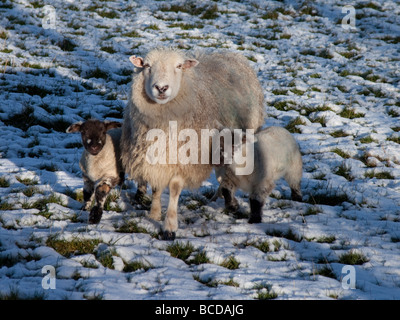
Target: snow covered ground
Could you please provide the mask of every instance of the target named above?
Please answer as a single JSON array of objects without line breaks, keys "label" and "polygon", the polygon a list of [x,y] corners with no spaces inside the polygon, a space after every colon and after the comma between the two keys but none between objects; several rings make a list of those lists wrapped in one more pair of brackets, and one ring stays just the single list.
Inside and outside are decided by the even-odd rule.
[{"label": "snow covered ground", "polygon": [[[400,299],[400,88],[400,1],[293,1],[148,1],[0,0],[0,299],[39,299]],[[122,191],[116,190],[99,225],[87,225],[87,212],[81,212],[82,184],[78,163],[82,149],[79,135],[64,133],[71,122],[91,118],[121,120],[128,94],[132,70],[128,57],[133,54],[142,55],[155,46],[174,46],[182,49],[221,48],[240,52],[247,57],[257,72],[265,92],[266,126],[277,125],[289,128],[299,143],[304,160],[303,203],[290,201],[290,188],[280,181],[263,210],[263,224],[247,224],[248,200],[244,194],[238,193],[244,214],[224,213],[222,199],[210,204],[206,197],[218,186],[212,176],[200,190],[183,192],[180,202],[179,229],[175,242],[159,240],[160,223],[148,219],[146,209],[131,205],[129,199],[136,189],[135,182],[127,182]],[[50,282],[51,274],[41,270],[45,265],[55,269],[55,278]],[[164,210],[168,199],[167,191],[162,197]],[[355,29],[341,23],[355,21]],[[347,5],[353,6],[354,11],[341,11]]]}]

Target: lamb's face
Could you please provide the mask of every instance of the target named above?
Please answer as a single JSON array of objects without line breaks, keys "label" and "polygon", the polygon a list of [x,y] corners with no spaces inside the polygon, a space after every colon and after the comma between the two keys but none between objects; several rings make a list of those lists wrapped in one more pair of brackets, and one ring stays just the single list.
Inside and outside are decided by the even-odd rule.
[{"label": "lamb's face", "polygon": [[106,126],[101,122],[97,120],[92,121],[87,121],[82,124],[80,132],[81,132],[82,142],[84,147],[90,154],[95,155],[99,154],[103,148],[106,142]]},{"label": "lamb's face", "polygon": [[90,154],[95,156],[100,153],[106,143],[107,138],[106,134],[108,130],[120,127],[123,125],[119,122],[111,121],[107,121],[107,120],[103,122],[95,119],[91,119],[84,122],[78,122],[73,124],[67,128],[66,132],[68,133],[81,132],[82,142],[84,147]]},{"label": "lamb's face", "polygon": [[143,68],[145,90],[148,97],[153,101],[159,104],[165,104],[174,99],[178,94],[181,87],[182,76],[184,71],[197,65],[199,61],[192,59],[186,59],[178,53],[173,51],[169,52],[159,51],[161,52],[151,53],[144,59],[134,56],[130,57],[130,60],[136,67]]}]

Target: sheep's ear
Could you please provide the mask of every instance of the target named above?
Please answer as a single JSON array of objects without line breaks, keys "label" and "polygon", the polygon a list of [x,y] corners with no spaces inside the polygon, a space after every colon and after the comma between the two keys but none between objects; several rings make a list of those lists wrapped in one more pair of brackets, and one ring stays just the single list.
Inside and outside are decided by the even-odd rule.
[{"label": "sheep's ear", "polygon": [[221,131],[222,130],[225,128],[227,128],[223,126],[222,123],[217,120],[214,120],[214,124],[215,128]]},{"label": "sheep's ear", "polygon": [[182,66],[183,71],[184,70],[189,69],[198,65],[199,63],[199,61],[195,59],[186,59]]},{"label": "sheep's ear", "polygon": [[106,127],[106,131],[116,128],[118,128],[122,126],[122,123],[121,122],[113,121],[106,121],[108,120],[104,121]]},{"label": "sheep's ear", "polygon": [[72,133],[79,132],[81,128],[81,126],[83,122],[81,121],[76,123],[75,123],[69,126],[66,130],[67,133]]},{"label": "sheep's ear", "polygon": [[136,67],[141,68],[145,67],[144,66],[144,62],[143,58],[134,56],[135,55],[133,55],[129,57],[130,62]]}]

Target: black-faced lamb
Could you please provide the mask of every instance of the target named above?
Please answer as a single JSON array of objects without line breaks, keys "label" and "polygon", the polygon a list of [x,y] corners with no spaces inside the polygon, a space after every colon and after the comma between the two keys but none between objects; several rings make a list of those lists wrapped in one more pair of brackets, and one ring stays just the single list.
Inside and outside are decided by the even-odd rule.
[{"label": "black-faced lamb", "polygon": [[[89,224],[96,224],[100,222],[104,208],[104,204],[108,194],[114,187],[118,185],[122,186],[125,174],[123,170],[120,155],[120,149],[121,127],[122,123],[114,121],[100,121],[96,119],[91,119],[84,122],[78,122],[73,124],[67,128],[66,132],[71,133],[80,132],[84,149],[79,163],[82,173],[84,185],[83,190],[84,205],[82,210],[90,210],[89,219]],[[91,209],[92,201],[95,200],[95,204]]]},{"label": "black-faced lamb", "polygon": [[[249,193],[250,209],[251,211],[248,223],[260,223],[262,218],[262,209],[266,202],[266,199],[275,187],[275,182],[282,177],[286,180],[291,189],[291,198],[295,201],[302,201],[302,195],[300,185],[302,174],[302,160],[300,151],[297,143],[293,137],[286,129],[279,127],[269,127],[258,132],[253,137],[251,142],[243,132],[241,144],[234,146],[233,151],[229,156],[228,164],[220,164],[225,173],[220,183],[219,191],[225,199],[225,207],[230,211],[236,211],[239,207],[236,199],[231,196],[231,190],[239,189]],[[247,175],[239,175],[235,174],[239,167],[236,155],[241,153],[246,154],[247,160],[254,159],[254,164],[252,173]],[[221,142],[221,159],[226,160],[227,154],[223,144]]]},{"label": "black-faced lamb", "polygon": [[[172,122],[176,123],[176,132],[181,133],[185,128],[194,129],[200,138],[202,129],[211,129],[215,119],[227,127],[258,129],[264,122],[263,91],[255,73],[244,56],[231,52],[195,53],[191,57],[184,51],[168,48],[159,48],[149,52],[145,58],[131,56],[130,60],[136,68],[133,78],[130,97],[124,115],[123,130],[121,144],[122,163],[130,179],[141,179],[148,182],[154,188],[150,219],[161,220],[161,192],[169,186],[169,202],[163,227],[164,233],[163,237],[168,240],[173,239],[178,228],[177,211],[178,199],[183,188],[197,188],[208,178],[213,168],[211,160],[207,163],[200,161],[181,164],[175,161],[173,148],[178,149],[187,141],[178,140],[174,147],[167,145],[165,150],[159,151],[168,157],[166,163],[152,164],[146,157],[147,152],[154,142],[147,139],[147,135],[150,130],[159,130],[165,133],[167,142],[173,140],[169,132]],[[198,143],[198,156],[202,152],[200,143]]]}]

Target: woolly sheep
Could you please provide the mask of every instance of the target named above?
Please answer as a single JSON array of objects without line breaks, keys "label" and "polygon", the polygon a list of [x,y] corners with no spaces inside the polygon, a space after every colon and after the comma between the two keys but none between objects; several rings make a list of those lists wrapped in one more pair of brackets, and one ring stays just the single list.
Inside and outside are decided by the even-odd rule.
[{"label": "woolly sheep", "polygon": [[78,122],[73,124],[66,129],[67,133],[71,133],[80,132],[84,149],[79,163],[82,171],[84,184],[83,191],[84,202],[83,210],[89,210],[94,198],[95,204],[89,213],[89,223],[96,224],[100,222],[102,215],[105,201],[110,191],[117,185],[122,186],[125,174],[122,168],[120,157],[121,122],[107,121],[102,122],[93,118],[84,122]]},{"label": "woolly sheep", "polygon": [[[290,133],[285,129],[280,127],[270,127],[257,132],[254,136],[253,142],[247,142],[248,139],[244,133],[241,147],[235,146],[230,163],[221,165],[225,173],[224,177],[221,182],[219,191],[221,192],[225,200],[225,206],[230,211],[236,211],[238,208],[238,202],[231,194],[230,190],[241,189],[249,194],[251,214],[248,223],[257,223],[261,222],[262,210],[268,196],[275,187],[275,182],[282,177],[286,180],[290,187],[292,200],[297,201],[302,201],[302,196],[300,185],[302,174],[302,160],[300,151],[297,143]],[[245,152],[253,155],[254,163],[254,168],[252,173],[248,175],[235,175],[235,171],[238,166],[235,160],[235,152]],[[223,146],[221,143],[221,157],[227,157]],[[250,150],[248,143],[253,143],[253,148]]]},{"label": "woolly sheep", "polygon": [[[229,52],[197,53],[190,57],[182,51],[168,48],[158,48],[149,52],[145,58],[131,56],[130,60],[137,69],[133,77],[130,99],[125,110],[121,145],[122,163],[130,179],[141,179],[150,183],[153,189],[153,199],[149,217],[155,220],[161,220],[161,194],[164,188],[169,187],[169,202],[163,227],[165,240],[174,239],[178,228],[177,211],[178,199],[183,188],[197,188],[208,178],[213,168],[211,164],[197,163],[173,163],[169,157],[166,164],[151,164],[146,157],[146,152],[153,143],[145,138],[150,129],[161,130],[167,134],[167,141],[171,139],[169,132],[170,121],[176,121],[177,132],[187,128],[194,129],[200,135],[201,129],[213,128],[212,123],[216,119],[227,127],[258,129],[264,122],[263,91],[254,71],[250,66],[246,58],[238,54]],[[170,156],[169,145],[164,152]],[[183,142],[179,141],[177,147],[183,146]]]}]

